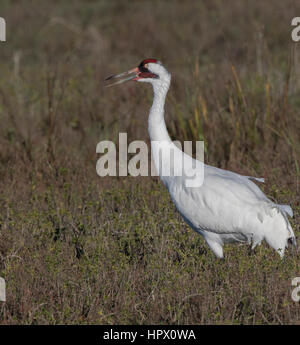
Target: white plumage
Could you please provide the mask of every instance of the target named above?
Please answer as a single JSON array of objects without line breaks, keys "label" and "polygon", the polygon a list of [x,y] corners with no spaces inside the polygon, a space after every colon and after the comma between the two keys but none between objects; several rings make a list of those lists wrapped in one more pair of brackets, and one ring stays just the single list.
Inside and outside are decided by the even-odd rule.
[{"label": "white plumage", "polygon": [[[252,248],[261,243],[263,239],[283,257],[289,242],[296,246],[296,239],[287,216],[294,216],[291,207],[287,205],[279,205],[272,202],[251,179],[255,179],[262,183],[264,180],[242,175],[210,166],[197,161],[177,148],[170,138],[167,131],[164,118],[164,103],[170,84],[171,76],[159,61],[152,59],[146,59],[138,67],[128,73],[135,73],[134,77],[127,77],[126,80],[132,79],[142,82],[148,82],[153,85],[154,97],[148,120],[148,128],[151,141],[153,160],[162,181],[167,188],[174,204],[186,222],[197,232],[203,236],[208,245],[218,258],[223,258],[223,247],[224,243],[245,242],[251,244]],[[202,171],[204,171],[203,185],[195,187],[187,187],[192,171],[188,171],[187,166],[192,167],[192,162],[196,165],[199,173],[198,178],[203,177]],[[174,172],[167,176],[163,176],[162,171]],[[170,149],[174,151],[171,160]],[[184,174],[179,175],[179,171],[184,170]],[[186,169],[181,169],[183,164]],[[117,77],[113,76],[108,79]]]}]

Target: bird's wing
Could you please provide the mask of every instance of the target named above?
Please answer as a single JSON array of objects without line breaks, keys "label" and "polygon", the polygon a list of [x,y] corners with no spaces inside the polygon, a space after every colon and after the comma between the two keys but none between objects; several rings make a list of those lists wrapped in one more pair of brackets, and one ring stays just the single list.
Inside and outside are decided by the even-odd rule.
[{"label": "bird's wing", "polygon": [[260,178],[251,176],[243,176],[246,178],[257,181],[258,182],[264,183],[265,181],[265,179],[264,178]]},{"label": "bird's wing", "polygon": [[242,175],[226,170],[214,167],[207,165],[205,165],[205,169],[208,174],[217,175],[234,179],[245,178],[259,182],[263,183],[265,182],[264,178],[249,176]]},{"label": "bird's wing", "polygon": [[205,170],[207,177],[212,176],[212,177],[219,176],[232,181],[230,182],[238,183],[239,187],[237,190],[240,194],[241,191],[246,193],[247,200],[251,203],[252,198],[254,197],[254,202],[260,201],[264,203],[268,210],[276,208],[281,212],[285,213],[288,216],[293,217],[293,212],[292,208],[288,205],[283,205],[277,204],[273,202],[269,199],[266,196],[258,186],[251,181],[252,180],[259,182],[264,182],[264,178],[261,178],[241,175],[233,172],[205,165]]},{"label": "bird's wing", "polygon": [[276,204],[277,207],[288,216],[292,218],[293,218],[293,211],[290,205]]},{"label": "bird's wing", "polygon": [[244,176],[233,172],[205,165],[204,168],[204,184],[207,186],[211,185],[217,187],[221,192],[223,190],[224,196],[229,193],[230,195],[235,197],[239,202],[242,200],[246,203],[256,203],[260,201],[267,202],[271,202],[257,185],[250,180],[252,179],[259,180],[260,182],[264,181],[260,178],[252,177],[248,176]]},{"label": "bird's wing", "polygon": [[256,184],[251,181],[248,177],[226,171],[205,165],[204,170],[204,182],[202,186],[195,188],[186,188],[182,179],[178,178],[168,186],[172,199],[179,211],[189,224],[195,228],[210,231],[217,233],[231,233],[249,231],[249,228],[254,229],[258,228],[264,221],[268,217],[272,217],[282,210],[267,197]]}]

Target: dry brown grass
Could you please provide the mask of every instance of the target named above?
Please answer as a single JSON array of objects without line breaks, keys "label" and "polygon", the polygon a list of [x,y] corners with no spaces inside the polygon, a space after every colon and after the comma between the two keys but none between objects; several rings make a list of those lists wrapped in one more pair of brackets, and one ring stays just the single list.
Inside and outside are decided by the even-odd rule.
[{"label": "dry brown grass", "polygon": [[290,203],[296,215],[292,222],[295,232],[299,236],[299,108],[300,44],[292,44],[290,37],[290,19],[300,13],[300,5],[294,1],[130,1],[38,1],[2,1],[1,14],[7,21],[7,42],[0,45],[0,275],[7,281],[7,303],[0,305],[0,324],[72,324],[76,323],[125,324],[199,324],[234,323],[257,324],[275,323],[290,324],[299,322],[300,307],[291,300],[291,279],[299,275],[299,252],[289,251],[283,262],[264,244],[251,256],[245,246],[226,247],[226,263],[219,262],[207,248],[202,239],[184,224],[157,178],[100,178],[96,173],[96,145],[101,139],[117,140],[119,132],[128,132],[128,141],[147,138],[147,115],[153,92],[146,86],[133,83],[104,90],[101,81],[109,74],[126,70],[145,58],[152,57],[159,58],[173,75],[172,87],[168,95],[166,120],[172,137],[181,140],[206,140],[206,160],[209,164],[247,174],[266,177],[264,191],[279,203]]}]

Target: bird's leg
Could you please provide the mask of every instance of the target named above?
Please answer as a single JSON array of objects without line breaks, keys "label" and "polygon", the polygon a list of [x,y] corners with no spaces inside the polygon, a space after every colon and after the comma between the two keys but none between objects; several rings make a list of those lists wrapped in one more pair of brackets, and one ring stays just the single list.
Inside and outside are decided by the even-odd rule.
[{"label": "bird's leg", "polygon": [[258,247],[256,246],[261,244],[261,242],[262,238],[260,238],[256,236],[255,238],[253,234],[251,236],[251,240],[248,242],[251,246],[249,250],[249,254],[254,254],[255,252],[255,248]]},{"label": "bird's leg", "polygon": [[207,243],[210,248],[218,258],[223,259],[224,259],[223,254],[223,249],[222,245],[217,242],[210,239],[205,238],[205,239]]},{"label": "bird's leg", "polygon": [[251,238],[252,239],[248,240],[248,244],[250,245],[248,248],[248,254],[249,256],[255,253],[255,248],[258,243],[255,240],[254,242],[253,234],[251,234]]}]

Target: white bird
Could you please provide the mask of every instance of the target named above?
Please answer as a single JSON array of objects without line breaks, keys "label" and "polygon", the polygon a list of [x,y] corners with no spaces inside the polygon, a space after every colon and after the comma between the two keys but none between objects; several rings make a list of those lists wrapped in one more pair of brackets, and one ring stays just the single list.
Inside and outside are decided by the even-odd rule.
[{"label": "white bird", "polygon": [[[251,179],[263,182],[263,179],[246,176],[204,164],[181,151],[172,141],[169,136],[164,119],[164,106],[171,79],[170,75],[161,62],[155,59],[146,59],[141,62],[139,66],[127,72],[117,75],[110,76],[106,80],[115,81],[114,79],[121,78],[108,86],[119,84],[125,81],[132,80],[151,83],[153,87],[154,97],[148,120],[148,129],[151,141],[152,154],[155,166],[163,183],[167,188],[173,202],[185,221],[198,233],[202,235],[210,248],[218,258],[223,258],[223,244],[247,242],[253,250],[263,239],[283,257],[286,249],[290,243],[296,246],[296,238],[287,216],[293,216],[293,211],[289,205],[279,205],[271,201]],[[171,174],[164,174],[163,171],[169,171]],[[195,177],[192,181],[193,171]]]}]

